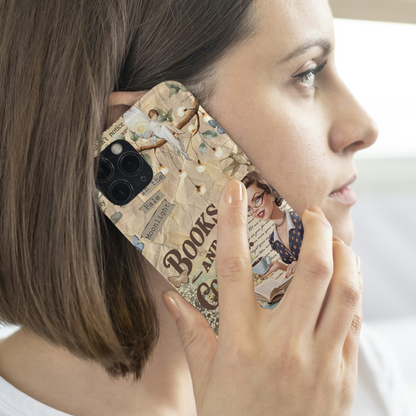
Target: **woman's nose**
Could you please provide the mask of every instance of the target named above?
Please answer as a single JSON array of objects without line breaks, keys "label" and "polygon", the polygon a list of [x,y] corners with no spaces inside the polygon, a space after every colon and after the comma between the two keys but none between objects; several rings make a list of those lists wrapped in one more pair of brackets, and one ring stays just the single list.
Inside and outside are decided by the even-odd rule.
[{"label": "woman's nose", "polygon": [[342,84],[334,96],[335,101],[331,105],[333,120],[329,137],[331,150],[336,153],[347,152],[349,151],[353,153],[359,150],[364,149],[374,144],[378,136],[378,127],[374,121],[358,102],[345,84],[341,83]]}]

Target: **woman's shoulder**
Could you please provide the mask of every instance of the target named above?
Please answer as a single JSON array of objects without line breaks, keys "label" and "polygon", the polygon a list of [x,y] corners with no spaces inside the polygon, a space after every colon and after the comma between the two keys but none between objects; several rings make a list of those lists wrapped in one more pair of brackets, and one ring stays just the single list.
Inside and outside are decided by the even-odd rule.
[{"label": "woman's shoulder", "polygon": [[351,415],[356,416],[366,415],[367,416],[408,416],[415,415],[406,384],[402,375],[398,362],[394,353],[383,341],[376,331],[371,328],[368,324],[363,323],[360,336],[360,343],[358,363],[358,380],[356,394]]},{"label": "woman's shoulder", "polygon": [[286,210],[286,211],[290,216],[295,225],[300,224],[301,221],[299,217],[294,210]]},{"label": "woman's shoulder", "polygon": [[[69,416],[69,415],[44,404],[32,398],[15,387],[0,375],[0,415],[3,416],[50,416]],[[3,325],[0,324],[0,344],[19,329],[17,326]]]}]

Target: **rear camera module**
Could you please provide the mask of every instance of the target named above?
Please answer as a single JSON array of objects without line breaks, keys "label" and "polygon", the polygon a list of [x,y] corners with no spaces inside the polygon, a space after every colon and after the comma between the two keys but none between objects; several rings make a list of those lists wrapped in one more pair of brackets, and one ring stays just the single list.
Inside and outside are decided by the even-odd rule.
[{"label": "rear camera module", "polygon": [[119,143],[113,143],[115,144],[111,145],[111,151],[114,155],[118,155],[122,153],[123,149],[122,145]]},{"label": "rear camera module", "polygon": [[114,168],[112,164],[109,160],[105,159],[101,159],[99,163],[98,173],[97,176],[97,180],[101,182],[105,182],[109,180],[113,174],[114,170]]},{"label": "rear camera module", "polygon": [[143,165],[142,158],[136,153],[132,153],[128,152],[130,153],[126,153],[120,157],[119,166],[120,169],[124,174],[129,175],[135,175],[142,170]]},{"label": "rear camera module", "polygon": [[131,184],[125,181],[118,181],[113,184],[109,190],[110,193],[114,201],[115,201],[120,205],[121,205],[125,204],[131,200],[134,195],[133,186],[132,188]]},{"label": "rear camera module", "polygon": [[152,166],[146,162],[145,156],[140,154],[126,139],[118,139],[110,144],[101,151],[98,162],[95,160],[98,164],[98,168],[96,182],[96,187],[109,202],[115,205],[124,206],[128,204],[152,182],[153,176]]}]

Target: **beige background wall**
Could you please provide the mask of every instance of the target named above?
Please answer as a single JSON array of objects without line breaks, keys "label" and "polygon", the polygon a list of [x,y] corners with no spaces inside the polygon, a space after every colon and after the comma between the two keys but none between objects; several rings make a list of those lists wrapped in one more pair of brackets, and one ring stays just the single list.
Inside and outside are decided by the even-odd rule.
[{"label": "beige background wall", "polygon": [[405,23],[412,23],[416,24],[416,0],[329,0],[332,9],[335,17],[342,18],[385,21]]}]

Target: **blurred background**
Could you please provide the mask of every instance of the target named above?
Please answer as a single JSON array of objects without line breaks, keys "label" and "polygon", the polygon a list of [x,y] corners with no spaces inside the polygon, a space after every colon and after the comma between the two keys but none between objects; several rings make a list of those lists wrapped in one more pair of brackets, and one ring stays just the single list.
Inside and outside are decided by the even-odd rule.
[{"label": "blurred background", "polygon": [[358,201],[352,212],[355,228],[354,250],[361,258],[363,266],[364,288],[364,321],[377,330],[387,345],[396,352],[415,404],[416,404],[416,268],[412,263],[416,258],[416,79],[416,0],[330,0],[335,19],[336,53],[337,66],[341,76],[362,105],[378,124],[380,132],[378,141],[370,148],[356,154],[355,161],[358,172],[358,178],[352,187],[358,195]]}]

